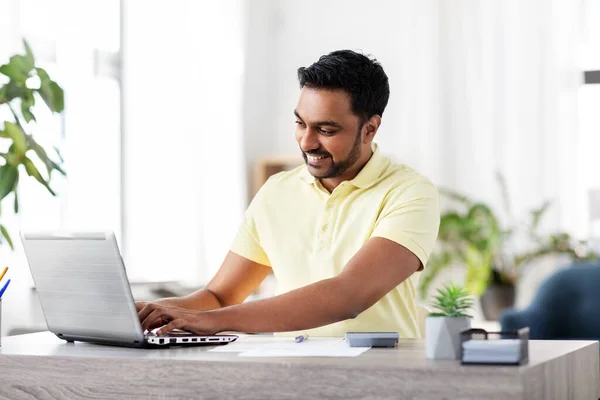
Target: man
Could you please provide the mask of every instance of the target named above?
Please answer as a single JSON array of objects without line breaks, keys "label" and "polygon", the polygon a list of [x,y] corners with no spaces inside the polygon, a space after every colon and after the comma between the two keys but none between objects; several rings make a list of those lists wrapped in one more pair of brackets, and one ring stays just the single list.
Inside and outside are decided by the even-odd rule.
[{"label": "man", "polygon": [[[136,303],[144,329],[162,327],[157,334],[165,334],[176,328],[200,334],[212,334],[224,331],[253,332],[301,332],[316,336],[342,336],[349,331],[395,331],[405,338],[422,337],[411,276],[424,267],[436,240],[439,226],[439,196],[431,182],[406,166],[396,164],[381,154],[373,140],[382,122],[382,116],[389,97],[388,79],[379,62],[352,51],[336,51],[322,57],[309,67],[298,69],[301,92],[295,111],[296,137],[306,165],[271,177],[258,192],[249,207],[235,240],[220,269],[207,286],[186,297],[165,299],[152,303]],[[246,298],[272,271],[277,281],[276,296],[266,299],[243,303]]]}]

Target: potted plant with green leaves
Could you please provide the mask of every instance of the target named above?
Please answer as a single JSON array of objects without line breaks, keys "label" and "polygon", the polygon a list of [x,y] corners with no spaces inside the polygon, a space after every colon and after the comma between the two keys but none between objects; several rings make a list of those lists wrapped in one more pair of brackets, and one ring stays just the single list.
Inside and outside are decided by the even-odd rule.
[{"label": "potted plant with green leaves", "polygon": [[[548,255],[567,255],[574,262],[597,258],[596,254],[588,249],[585,241],[575,240],[566,232],[541,233],[540,225],[551,204],[547,201],[532,210],[523,218],[516,219],[512,214],[507,187],[502,175],[497,174],[508,223],[503,226],[497,213],[488,205],[451,190],[439,189],[442,196],[452,201],[455,206],[445,212],[441,216],[437,247],[431,256],[427,266],[422,275],[419,285],[420,298],[424,299],[430,286],[444,269],[454,266],[465,266],[465,287],[469,293],[479,297],[485,319],[496,321],[504,308],[515,306],[515,287],[525,268],[535,260]],[[510,251],[510,243],[517,234],[525,240],[520,249]]]},{"label": "potted plant with green leaves", "polygon": [[471,315],[468,314],[473,305],[473,300],[464,287],[451,282],[445,284],[437,290],[437,294],[431,304],[435,311],[431,312],[426,319],[425,345],[427,358],[434,359],[458,359],[460,356],[460,335],[461,331],[470,328]]},{"label": "potted plant with green leaves", "polygon": [[[25,54],[18,54],[10,57],[9,62],[0,66],[0,117],[2,109],[7,110],[8,119],[0,120],[0,140],[0,152],[0,201],[0,219],[5,210],[4,205],[12,193],[12,205],[15,214],[19,212],[19,201],[18,192],[19,184],[24,172],[42,185],[54,196],[54,192],[50,185],[51,178],[54,171],[64,175],[63,160],[57,148],[50,151],[36,141],[31,132],[32,125],[36,123],[34,112],[39,104],[45,104],[52,113],[62,113],[64,106],[64,91],[49,75],[44,69],[36,66],[34,56],[28,43],[24,41]],[[0,223],[0,245],[4,240],[13,249],[13,241],[6,227]],[[50,157],[53,152],[56,157]]]}]

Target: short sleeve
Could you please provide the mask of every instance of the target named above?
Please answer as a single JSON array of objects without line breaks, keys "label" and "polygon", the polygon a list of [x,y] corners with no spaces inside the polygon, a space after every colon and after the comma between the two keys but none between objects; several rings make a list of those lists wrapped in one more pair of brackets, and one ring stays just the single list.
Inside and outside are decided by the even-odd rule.
[{"label": "short sleeve", "polygon": [[260,243],[259,235],[256,226],[256,218],[260,211],[264,206],[263,198],[264,196],[264,185],[255,196],[246,211],[242,222],[234,239],[230,250],[235,253],[254,262],[267,266],[271,266],[268,257]]},{"label": "short sleeve", "polygon": [[419,258],[424,268],[437,240],[440,222],[440,211],[439,194],[436,188],[430,182],[417,182],[397,194],[391,194],[385,204],[371,237],[382,237],[393,241],[405,247]]}]

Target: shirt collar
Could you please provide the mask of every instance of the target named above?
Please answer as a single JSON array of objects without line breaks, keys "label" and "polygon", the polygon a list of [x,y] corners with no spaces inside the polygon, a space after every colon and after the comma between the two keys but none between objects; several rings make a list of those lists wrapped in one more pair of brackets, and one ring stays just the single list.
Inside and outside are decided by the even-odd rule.
[{"label": "shirt collar", "polygon": [[[385,157],[380,152],[377,144],[373,142],[372,145],[373,154],[369,160],[356,176],[356,177],[349,181],[349,183],[359,188],[366,188],[371,186],[379,178],[385,167]],[[302,169],[301,179],[308,184],[315,184],[318,180],[309,173],[306,167]]]}]

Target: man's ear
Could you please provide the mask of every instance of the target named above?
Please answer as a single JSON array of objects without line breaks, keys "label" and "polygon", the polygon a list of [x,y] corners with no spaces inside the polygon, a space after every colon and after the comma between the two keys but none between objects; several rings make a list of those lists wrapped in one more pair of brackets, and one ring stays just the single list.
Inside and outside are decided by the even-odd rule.
[{"label": "man's ear", "polygon": [[363,130],[364,134],[364,138],[363,139],[365,143],[371,143],[374,138],[381,124],[381,117],[378,115],[374,115],[368,119],[364,124]]}]

